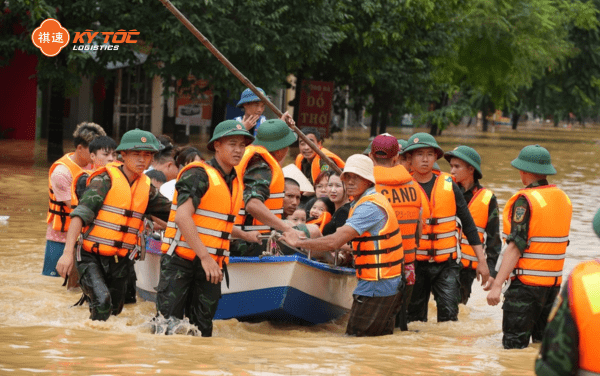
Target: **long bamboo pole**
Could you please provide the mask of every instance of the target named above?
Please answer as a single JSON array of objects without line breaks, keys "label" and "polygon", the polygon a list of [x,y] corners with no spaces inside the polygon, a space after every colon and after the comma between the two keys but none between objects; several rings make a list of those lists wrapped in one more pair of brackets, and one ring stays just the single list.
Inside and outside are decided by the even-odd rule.
[{"label": "long bamboo pole", "polygon": [[[252,90],[278,117],[282,117],[283,113],[264,95],[260,92],[252,82],[248,79],[232,64],[228,60],[180,11],[168,0],[160,0],[166,8],[174,14],[177,18],[210,52],[234,74],[244,85]],[[297,128],[293,122],[287,121],[288,126],[298,135],[300,139],[309,145],[320,157],[324,161],[335,171],[339,174],[343,171],[328,157],[309,139]]]}]

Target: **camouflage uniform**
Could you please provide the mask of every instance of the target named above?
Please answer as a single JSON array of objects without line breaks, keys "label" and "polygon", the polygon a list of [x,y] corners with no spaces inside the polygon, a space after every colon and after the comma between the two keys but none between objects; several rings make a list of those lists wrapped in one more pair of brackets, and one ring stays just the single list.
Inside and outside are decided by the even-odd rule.
[{"label": "camouflage uniform", "polygon": [[[540,342],[554,301],[560,290],[560,286],[547,287],[525,285],[515,277],[504,295],[503,312],[503,346],[507,349],[528,347],[531,337],[534,342]],[[514,242],[522,255],[528,246],[528,232],[530,217],[530,209],[526,198],[522,196],[515,201],[512,212],[515,214],[511,220],[511,233],[507,236],[506,243]],[[543,179],[526,186],[530,188],[547,185],[547,180]]]},{"label": "camouflage uniform", "polygon": [[[170,320],[182,320],[184,315],[189,318],[190,323],[196,325],[201,332],[203,337],[211,337],[213,327],[212,320],[216,312],[221,294],[221,283],[215,284],[207,281],[205,272],[198,257],[191,261],[183,258],[175,253],[171,256],[163,254],[161,258],[160,278],[157,290],[157,312]],[[201,167],[194,167],[184,172],[177,181],[176,185],[177,195],[177,205],[191,199],[194,209],[198,207],[202,198],[209,189],[209,180],[205,169]],[[206,163],[218,170],[231,190],[233,182],[237,175],[234,168],[229,174],[225,174],[218,162],[214,158]],[[224,274],[227,270],[224,264]]]},{"label": "camouflage uniform", "polygon": [[535,365],[535,371],[537,375],[559,376],[566,375],[573,375],[578,368],[579,362],[579,338],[577,325],[571,313],[569,305],[569,289],[567,283],[554,304],[553,313],[553,317],[549,317],[549,321],[543,339],[539,355]]},{"label": "camouflage uniform", "polygon": [[[244,207],[250,199],[255,198],[264,203],[270,197],[270,186],[273,174],[267,162],[257,153],[249,161],[243,178],[244,188],[243,198],[244,202]],[[263,240],[262,244],[253,243],[249,243],[242,240],[234,240],[231,246],[231,256],[247,256],[249,257],[261,255],[266,248],[267,241]],[[251,223],[253,219],[249,213],[246,217],[246,222]]]},{"label": "camouflage uniform", "polygon": [[[80,278],[79,282],[84,293],[89,299],[89,304],[92,320],[107,320],[111,313],[115,316],[121,312],[125,296],[127,283],[132,264],[128,257],[104,256],[83,251],[81,255],[81,261],[75,262]],[[80,217],[85,227],[93,222],[104,201],[111,187],[111,179],[106,171],[93,178],[82,196],[78,206],[71,212],[70,217]],[[160,194],[156,188],[150,185],[149,200],[146,211],[146,215],[153,215],[166,221],[168,218],[171,202]]]},{"label": "camouflage uniform", "polygon": [[[495,268],[502,244],[500,235],[499,222],[499,215],[498,204],[496,196],[492,195],[489,204],[487,225],[485,229],[486,235],[485,245],[484,249],[487,256],[486,260],[487,262],[491,277],[495,278],[497,274]],[[469,268],[464,268],[460,271],[461,293],[461,303],[466,305],[470,296],[472,289],[472,284],[476,277],[476,270]],[[477,179],[473,188],[463,193],[466,202],[469,203],[477,191],[483,188]]]}]

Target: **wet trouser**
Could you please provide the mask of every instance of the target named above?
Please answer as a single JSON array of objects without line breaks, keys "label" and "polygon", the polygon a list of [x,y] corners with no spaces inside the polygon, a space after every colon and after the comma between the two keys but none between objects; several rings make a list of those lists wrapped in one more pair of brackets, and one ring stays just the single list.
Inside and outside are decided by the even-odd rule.
[{"label": "wet trouser", "polygon": [[46,243],[45,253],[42,274],[48,276],[58,277],[60,276],[56,269],[57,262],[63,254],[65,243],[58,242],[47,240]]},{"label": "wet trouser", "polygon": [[134,261],[130,262],[130,267],[128,279],[127,284],[127,288],[124,302],[125,304],[136,303],[137,299],[136,298],[136,285],[137,277],[135,271],[134,265]]},{"label": "wet trouser", "polygon": [[172,318],[183,319],[184,312],[190,323],[198,327],[204,337],[212,336],[213,325],[212,321],[216,312],[221,293],[221,283],[214,284],[206,280],[206,275],[199,258],[195,257],[193,261],[185,260],[175,253],[171,256],[165,254],[161,256],[160,278],[157,290],[157,311],[167,319]]},{"label": "wet trouser", "polygon": [[502,325],[503,333],[503,345],[505,349],[515,349],[526,348],[529,344],[531,338],[536,342],[541,342],[547,321],[549,315],[556,297],[560,290],[560,286],[548,287],[525,285],[517,279],[514,279],[504,295],[505,299],[503,305],[503,321]]},{"label": "wet trouser", "polygon": [[460,272],[460,287],[461,299],[460,303],[461,303],[466,305],[471,294],[472,290],[473,281],[475,280],[476,276],[476,270],[469,268],[465,268],[463,267]]},{"label": "wet trouser", "polygon": [[131,261],[126,257],[102,256],[98,254],[94,254],[81,250],[81,260],[76,263],[79,276],[79,281],[82,291],[88,298],[90,313],[90,319],[106,321],[111,315],[117,315],[122,311],[124,302],[125,294]]},{"label": "wet trouser", "polygon": [[412,295],[414,287],[414,285],[406,285],[404,293],[402,297],[401,308],[396,316],[395,327],[400,329],[402,331],[407,331],[408,329],[407,325],[408,321],[407,315],[408,313],[408,307],[411,300]]},{"label": "wet trouser", "polygon": [[459,276],[462,265],[456,263],[456,260],[449,259],[448,261],[439,263],[424,261],[415,261],[415,267],[416,279],[412,294],[411,301],[408,308],[408,322],[415,321],[427,322],[428,305],[430,294],[433,293],[437,306],[437,322],[458,321],[458,306],[460,298],[460,285]]},{"label": "wet trouser", "polygon": [[396,295],[381,297],[370,297],[358,295],[353,295],[354,299],[351,309],[349,320],[347,325],[346,334],[358,336],[379,336],[393,334],[397,314],[401,310],[403,292],[399,291]]}]

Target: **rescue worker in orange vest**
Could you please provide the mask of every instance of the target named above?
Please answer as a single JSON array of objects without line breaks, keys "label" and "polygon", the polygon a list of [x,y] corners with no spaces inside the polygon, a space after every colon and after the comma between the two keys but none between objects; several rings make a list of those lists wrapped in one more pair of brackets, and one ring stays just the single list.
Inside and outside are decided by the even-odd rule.
[{"label": "rescue worker in orange vest", "polygon": [[[140,241],[140,231],[142,227],[144,215],[154,215],[164,220],[168,217],[170,201],[163,196],[151,185],[150,179],[142,173],[150,165],[154,153],[158,151],[159,143],[150,132],[135,129],[125,133],[116,151],[121,153],[123,163],[110,163],[104,167],[93,172],[88,179],[88,185],[76,208],[70,213],[71,221],[64,253],[57,265],[57,269],[61,276],[66,277],[75,263],[79,276],[79,282],[83,292],[87,296],[92,320],[107,320],[111,314],[116,315],[122,311],[132,259],[136,258],[143,245]],[[81,235],[79,246],[75,247],[76,240]]]},{"label": "rescue worker in orange vest", "polygon": [[[236,169],[239,176],[243,177],[244,189],[243,199],[244,205],[236,219],[236,224],[242,231],[258,231],[264,234],[268,234],[274,229],[283,233],[292,228],[291,224],[282,220],[285,180],[280,164],[286,156],[290,145],[296,141],[296,136],[286,123],[280,119],[274,119],[263,122],[258,130],[253,144],[247,147],[243,157]],[[232,256],[259,256],[266,248],[267,238],[261,244],[249,243],[242,240],[236,241],[232,245]]]},{"label": "rescue worker in orange vest", "polygon": [[422,203],[422,193],[418,184],[401,164],[398,164],[398,157],[399,143],[395,137],[386,133],[375,137],[371,145],[370,157],[374,163],[374,174],[376,182],[376,190],[387,198],[394,210],[402,234],[405,264],[404,268],[406,285],[401,311],[397,314],[396,326],[403,331],[407,331],[407,311],[415,281],[415,269],[414,265],[417,246],[420,239]]},{"label": "rescue worker in orange vest", "polygon": [[49,191],[49,207],[47,218],[46,246],[42,274],[48,276],[58,277],[59,275],[56,269],[57,262],[62,255],[65,245],[67,233],[70,224],[71,202],[71,187],[74,177],[82,171],[91,169],[91,161],[89,151],[89,144],[94,138],[106,135],[101,126],[94,123],[83,122],[79,124],[73,134],[75,151],[65,155],[53,163],[49,171],[48,187]]},{"label": "rescue worker in orange vest", "polygon": [[208,149],[215,152],[214,158],[206,162],[201,161],[188,164],[180,171],[177,180],[175,194],[163,240],[159,283],[157,289],[157,312],[167,320],[166,329],[161,329],[159,319],[154,320],[156,333],[173,334],[173,330],[185,315],[200,331],[203,338],[212,336],[213,320],[221,294],[221,282],[224,275],[228,283],[227,266],[231,237],[243,238],[248,241],[258,241],[258,232],[245,233],[234,227],[235,217],[242,205],[242,182],[235,169],[242,159],[246,148],[254,139],[241,122],[234,120],[226,120],[217,125],[213,136],[207,145]]},{"label": "rescue worker in orange vest", "polygon": [[512,166],[519,170],[522,183],[527,187],[519,191],[507,202],[503,212],[503,231],[507,245],[497,265],[498,272],[495,281],[486,289],[490,291],[487,297],[488,304],[497,305],[500,301],[503,283],[511,276],[512,281],[504,294],[503,315],[503,346],[507,349],[528,347],[531,337],[535,343],[541,341],[552,305],[560,289],[564,260],[568,241],[572,211],[571,201],[565,193],[555,186],[548,184],[547,175],[557,174],[551,163],[550,153],[544,148],[538,145],[530,145],[523,148],[516,159],[511,162]]},{"label": "rescue worker in orange vest", "polygon": [[[560,294],[554,304],[542,341],[540,352],[535,365],[536,375],[552,376],[583,375],[600,375],[600,309],[600,259],[596,258],[579,264],[574,268]],[[600,236],[600,209],[593,218],[593,228],[596,235]]]},{"label": "rescue worker in orange vest", "polygon": [[[299,146],[300,154],[296,156],[295,164],[311,182],[313,184],[315,184],[315,180],[321,171],[326,171],[330,169],[330,166],[322,160],[310,146],[302,140],[299,140]],[[343,169],[345,164],[341,158],[330,151],[322,147],[323,137],[319,130],[314,127],[303,127],[302,131],[310,141],[317,145],[324,154],[328,157],[341,169]]]},{"label": "rescue worker in orange vest", "polygon": [[[444,157],[450,163],[452,175],[462,191],[476,226],[481,241],[484,246],[488,268],[490,272],[490,284],[496,275],[495,267],[501,248],[501,240],[500,235],[498,205],[496,197],[492,191],[482,186],[478,180],[482,178],[481,165],[481,157],[474,149],[467,146],[458,146],[453,150],[445,153]],[[460,271],[461,293],[461,303],[466,305],[470,296],[478,262],[474,251],[463,234],[461,241],[461,251],[462,255],[461,262],[464,268]]]},{"label": "rescue worker in orange vest", "polygon": [[433,171],[433,167],[436,160],[442,157],[443,151],[438,145],[434,137],[426,133],[417,133],[408,138],[408,145],[403,153],[410,161],[413,177],[419,184],[423,193],[423,231],[417,251],[415,269],[416,279],[411,300],[408,309],[408,321],[427,321],[428,305],[430,294],[433,293],[437,306],[437,322],[458,320],[458,305],[460,301],[460,285],[459,276],[461,268],[459,238],[457,219],[462,223],[462,228],[478,259],[478,265],[476,270],[477,280],[481,277],[483,286],[488,282],[489,271],[476,227],[462,193],[450,174]]},{"label": "rescue worker in orange vest", "polygon": [[373,174],[373,163],[368,156],[357,154],[348,158],[341,178],[346,185],[347,193],[354,198],[347,222],[332,234],[316,239],[301,240],[296,233],[289,231],[284,234],[284,240],[292,246],[310,249],[313,253],[329,251],[341,248],[347,242],[352,241],[353,255],[358,281],[347,327],[345,334],[359,336],[379,336],[393,333],[397,314],[401,308],[402,296],[404,289],[403,272],[404,254],[402,246],[402,236],[394,210],[389,201],[375,190],[375,178]]}]

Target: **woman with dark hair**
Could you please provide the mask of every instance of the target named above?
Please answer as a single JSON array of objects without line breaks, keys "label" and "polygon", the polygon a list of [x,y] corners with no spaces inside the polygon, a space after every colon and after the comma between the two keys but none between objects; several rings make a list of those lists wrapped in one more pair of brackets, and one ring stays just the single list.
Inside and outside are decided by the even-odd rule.
[{"label": "woman with dark hair", "polygon": [[174,157],[177,168],[180,169],[188,164],[192,162],[200,161],[204,160],[202,156],[200,151],[196,148],[190,145],[181,147],[175,149]]},{"label": "woman with dark hair", "polygon": [[330,201],[335,205],[335,209],[331,219],[328,224],[325,225],[323,231],[323,235],[333,234],[340,227],[344,225],[348,217],[350,207],[350,203],[344,184],[341,180],[339,174],[333,173],[329,178],[328,187],[329,185],[329,192],[328,196]]}]

